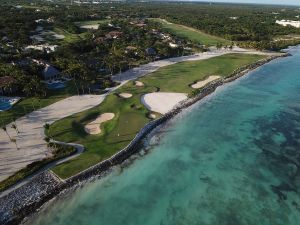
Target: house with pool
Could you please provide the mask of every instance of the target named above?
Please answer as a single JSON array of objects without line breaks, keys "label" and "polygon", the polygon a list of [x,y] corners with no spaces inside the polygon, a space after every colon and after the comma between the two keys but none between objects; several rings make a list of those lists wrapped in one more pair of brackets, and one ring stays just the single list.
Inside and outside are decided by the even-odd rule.
[{"label": "house with pool", "polygon": [[2,76],[4,77],[0,77],[0,112],[3,111],[9,110],[12,106],[20,100],[20,98],[18,97],[7,97],[3,95],[10,95],[14,94],[17,90],[16,84],[16,80],[12,77],[10,76]]}]

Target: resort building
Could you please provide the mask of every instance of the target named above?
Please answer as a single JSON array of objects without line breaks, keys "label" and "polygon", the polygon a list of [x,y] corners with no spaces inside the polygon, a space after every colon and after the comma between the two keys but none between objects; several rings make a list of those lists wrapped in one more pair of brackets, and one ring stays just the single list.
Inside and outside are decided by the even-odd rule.
[{"label": "resort building", "polygon": [[49,80],[54,79],[60,77],[60,71],[58,70],[54,67],[48,64],[46,64],[44,69],[43,70],[42,74],[45,80]]},{"label": "resort building", "polygon": [[300,21],[284,20],[276,20],[276,23],[283,26],[292,26],[298,28],[300,28]]}]

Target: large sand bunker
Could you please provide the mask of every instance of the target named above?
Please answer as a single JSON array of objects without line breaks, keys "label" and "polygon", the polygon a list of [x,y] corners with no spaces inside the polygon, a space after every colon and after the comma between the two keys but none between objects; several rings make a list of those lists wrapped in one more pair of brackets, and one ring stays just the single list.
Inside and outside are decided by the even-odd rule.
[{"label": "large sand bunker", "polygon": [[114,113],[104,113],[99,116],[93,121],[87,124],[84,128],[87,133],[93,135],[101,133],[101,127],[100,129],[101,124],[114,118]]},{"label": "large sand bunker", "polygon": [[198,89],[204,87],[205,85],[215,80],[220,78],[220,76],[212,75],[214,76],[209,76],[208,78],[202,81],[200,81],[190,86],[193,87],[191,88]]},{"label": "large sand bunker", "polygon": [[155,92],[153,93],[146,94],[141,97],[142,104],[143,103],[144,104],[146,108],[152,111],[157,112],[163,114],[165,114],[171,110],[180,102],[186,99],[187,99],[187,95],[183,93],[177,93],[159,92]]},{"label": "large sand bunker", "polygon": [[124,98],[131,98],[132,96],[132,94],[128,93],[121,93],[120,92],[119,97]]},{"label": "large sand bunker", "polygon": [[95,24],[93,25],[83,25],[79,27],[83,29],[88,29],[97,30],[99,28],[99,24]]},{"label": "large sand bunker", "polygon": [[140,81],[135,81],[135,86],[139,87],[143,87],[144,85],[144,83]]}]

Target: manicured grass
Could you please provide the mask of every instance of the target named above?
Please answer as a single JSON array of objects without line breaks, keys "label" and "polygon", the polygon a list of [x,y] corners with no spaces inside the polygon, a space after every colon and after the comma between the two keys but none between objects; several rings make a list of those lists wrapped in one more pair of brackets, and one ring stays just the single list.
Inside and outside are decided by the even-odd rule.
[{"label": "manicured grass", "polygon": [[54,29],[54,33],[55,32],[60,35],[64,35],[65,37],[64,39],[60,40],[54,40],[54,41],[58,42],[56,41],[68,43],[73,43],[84,39],[86,35],[86,33],[74,34],[67,31],[63,29],[55,27]]},{"label": "manicured grass", "polygon": [[88,25],[94,25],[101,24],[105,24],[110,22],[110,20],[106,19],[102,19],[104,20],[93,20],[79,21],[74,23],[78,26],[78,27]]},{"label": "manicured grass", "polygon": [[59,90],[48,90],[47,93],[47,97],[43,98],[31,97],[22,99],[9,110],[7,111],[0,112],[0,123],[1,127],[10,123],[14,120],[37,109],[45,107],[65,98],[76,94],[76,90],[71,80],[71,84],[70,82],[65,89]]},{"label": "manicured grass", "polygon": [[222,38],[216,36],[210,35],[199,30],[193,28],[178,24],[170,23],[168,21],[158,18],[152,18],[153,21],[161,23],[163,27],[166,31],[175,35],[179,37],[185,38],[194,42],[204,45],[211,46],[215,46],[219,43],[223,44],[224,45],[229,45],[232,43],[231,42]]},{"label": "manicured grass", "polygon": [[212,75],[217,75],[223,77],[229,76],[236,69],[245,65],[250,64],[259,60],[265,58],[265,56],[257,55],[235,54],[229,54],[221,56],[209,59],[210,60],[184,62],[175,64],[175,65],[164,67],[155,72],[150,75],[152,76],[146,76],[139,80],[148,85],[158,87],[160,88],[160,91],[167,92],[175,92],[190,93],[192,89],[189,85],[190,85],[198,81],[203,80]]},{"label": "manicured grass", "polygon": [[[6,179],[0,182],[0,191],[2,191],[15,184],[33,173],[38,171],[45,166],[50,163],[59,159],[67,157],[76,152],[76,148],[69,146],[65,146],[59,145],[61,146],[56,145],[57,149],[53,152],[53,156],[40,161],[34,162],[28,165],[24,168],[20,170]],[[49,144],[53,147],[55,145],[51,144]]]},{"label": "manicured grass", "polygon": [[[54,139],[69,142],[73,142],[82,144],[86,147],[86,151],[73,160],[55,167],[53,171],[61,177],[66,178],[79,172],[109,157],[123,148],[131,141],[144,124],[150,121],[146,116],[148,111],[140,102],[140,96],[145,93],[152,92],[157,89],[149,87],[139,88],[133,88],[134,86],[130,83],[124,87],[119,91],[126,91],[132,93],[134,97],[127,99],[121,98],[115,94],[109,95],[101,105],[89,110],[77,114],[57,122],[50,126],[49,133]],[[108,112],[115,113],[115,117],[110,121],[103,123],[101,127],[102,132],[98,135],[88,135],[84,130],[84,125],[95,119],[99,115]]]},{"label": "manicured grass", "polygon": [[[160,91],[181,92],[190,93],[194,90],[188,86],[195,81],[201,80],[213,74],[225,77],[231,74],[238,68],[252,63],[264,57],[265,56],[234,54],[230,54],[203,61],[185,62],[165,67],[139,80],[145,83],[145,87],[136,87],[133,82],[129,82],[116,92],[118,93],[125,92],[133,94],[133,98],[123,99],[114,94],[109,95],[102,104],[94,108],[74,115],[56,122],[50,126],[49,132],[56,140],[79,143],[84,145],[87,149],[80,156],[73,160],[55,167],[53,171],[62,178],[66,178],[75,174],[103,160],[108,158],[126,146],[146,123],[150,121],[147,117],[148,110],[141,104],[140,99],[141,95],[160,90]],[[98,115],[109,112],[114,113],[115,116],[113,120],[105,122],[101,127],[102,133],[98,135],[88,135],[84,130],[84,125],[95,119]]]}]

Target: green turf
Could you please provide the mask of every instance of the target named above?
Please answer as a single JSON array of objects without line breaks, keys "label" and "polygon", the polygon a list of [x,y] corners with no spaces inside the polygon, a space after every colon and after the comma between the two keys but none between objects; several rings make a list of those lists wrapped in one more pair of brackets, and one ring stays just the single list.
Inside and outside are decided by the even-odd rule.
[{"label": "green turf", "polygon": [[203,80],[212,75],[216,75],[220,76],[225,77],[229,75],[236,69],[240,67],[254,62],[264,58],[264,56],[256,55],[230,54],[222,56],[213,58],[208,60],[184,62],[175,64],[175,65],[164,67],[155,72],[151,76],[147,76],[139,80],[148,85],[160,88],[160,91],[167,92],[175,92],[190,93],[192,89],[189,85],[197,82]]},{"label": "green turf", "polygon": [[108,23],[111,21],[107,19],[102,19],[104,20],[91,20],[81,21],[75,22],[75,23],[78,27],[88,25],[92,25],[103,24]]},{"label": "green turf", "polygon": [[58,42],[73,43],[84,39],[86,35],[86,33],[85,32],[78,34],[74,34],[67,31],[63,29],[55,27],[54,29],[54,33],[55,32],[60,35],[64,35],[65,37],[65,38],[61,40],[57,40],[55,39],[51,41]]},{"label": "green turf", "polygon": [[[126,92],[133,94],[133,98],[123,99],[117,96],[116,93],[109,95],[102,104],[94,108],[74,115],[56,122],[49,129],[50,134],[54,139],[67,142],[74,142],[82,144],[86,147],[86,151],[73,160],[55,167],[53,171],[62,178],[66,178],[75,174],[109,157],[119,151],[127,145],[137,133],[149,120],[147,117],[148,110],[141,104],[140,99],[141,95],[159,90],[164,91],[192,93],[193,89],[188,86],[195,81],[201,80],[210,75],[229,76],[235,69],[252,63],[263,58],[263,56],[235,54],[230,54],[203,61],[184,62],[162,68],[148,76],[139,80],[145,83],[145,87],[136,87],[131,81],[117,91],[117,93]],[[105,122],[101,128],[103,133],[97,135],[87,135],[84,130],[84,125],[95,119],[99,115],[107,112],[111,112],[116,114],[113,120]]]},{"label": "green turf", "polygon": [[69,83],[65,89],[59,90],[48,90],[47,93],[47,97],[43,98],[39,98],[35,97],[25,98],[21,100],[10,109],[11,110],[0,112],[0,123],[1,127],[24,115],[29,113],[40,108],[42,108],[54,103],[65,98],[76,94],[76,90],[74,86],[71,81],[71,83]]},{"label": "green turf", "polygon": [[199,44],[210,46],[215,46],[218,44],[229,45],[232,43],[231,42],[222,38],[216,36],[210,35],[199,30],[193,29],[193,28],[182,25],[166,22],[168,21],[158,18],[153,18],[150,20],[155,21],[161,23],[164,29],[169,32],[179,37],[185,38]]},{"label": "green turf", "polygon": [[[129,91],[135,95],[131,98],[127,99],[123,99],[114,94],[109,95],[101,105],[92,109],[79,113],[75,115],[59,121],[55,123],[50,127],[49,132],[55,139],[68,142],[74,142],[82,144],[86,147],[86,151],[74,160],[58,166],[53,171],[63,178],[73,175],[90,166],[109,157],[129,144],[141,127],[149,121],[146,116],[147,112],[148,112],[140,102],[140,94],[156,91],[152,88],[142,88],[134,90],[129,84],[120,91]],[[87,135],[84,130],[84,125],[96,118],[99,114],[110,112],[115,114],[114,120],[104,123],[101,127],[102,133],[98,135]]]}]

